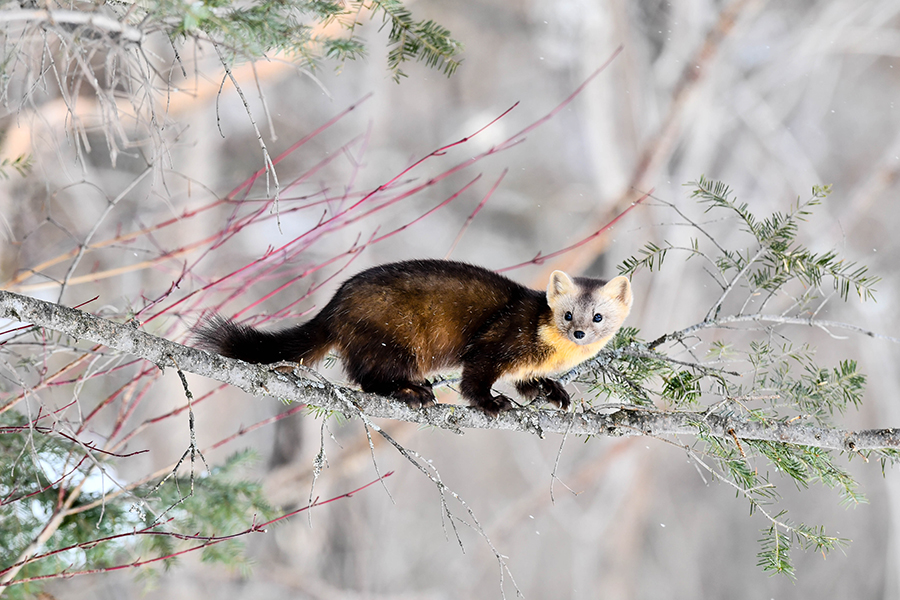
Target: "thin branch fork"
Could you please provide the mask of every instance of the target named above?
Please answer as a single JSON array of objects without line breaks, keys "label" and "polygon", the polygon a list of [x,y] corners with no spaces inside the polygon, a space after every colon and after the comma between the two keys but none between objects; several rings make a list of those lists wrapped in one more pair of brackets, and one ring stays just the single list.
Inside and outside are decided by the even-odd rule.
[{"label": "thin branch fork", "polygon": [[842,322],[818,319],[814,317],[805,317],[785,315],[749,314],[728,316],[710,320],[705,320],[681,330],[665,334],[648,344],[647,349],[652,351],[661,345],[669,341],[681,339],[697,331],[705,329],[722,328],[737,324],[768,323],[775,325],[789,325],[815,327],[820,329],[833,336],[831,329],[841,329],[850,331],[876,339],[880,339],[900,344],[900,338],[883,334],[854,325]]},{"label": "thin branch fork", "polygon": [[852,452],[900,447],[900,428],[853,431],[808,426],[794,422],[754,421],[739,416],[707,411],[670,412],[631,406],[603,406],[603,412],[588,411],[569,413],[557,410],[522,408],[507,411],[494,418],[478,410],[459,405],[443,404],[415,410],[401,402],[289,373],[274,370],[264,365],[253,365],[182,345],[142,332],[136,322],[116,323],[79,310],[0,290],[0,317],[28,323],[92,342],[148,360],[163,369],[176,362],[182,370],[230,384],[256,396],[268,395],[346,413],[348,398],[364,416],[406,421],[459,432],[466,428],[522,431],[543,435],[549,433],[584,435],[628,436],[645,435],[657,437],[693,436],[701,431],[725,439],[765,440],[832,450]]}]

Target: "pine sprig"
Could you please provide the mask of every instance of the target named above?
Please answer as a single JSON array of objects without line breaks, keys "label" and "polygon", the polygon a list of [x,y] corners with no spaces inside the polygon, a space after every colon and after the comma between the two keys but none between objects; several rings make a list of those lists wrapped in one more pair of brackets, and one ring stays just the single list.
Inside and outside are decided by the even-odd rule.
[{"label": "pine sprig", "polygon": [[828,487],[838,489],[843,503],[856,505],[867,502],[865,496],[859,493],[857,484],[848,473],[834,465],[831,454],[820,449],[780,444],[765,440],[747,440],[746,445],[755,450],[781,472],[793,479],[798,486],[806,488],[811,482],[819,482]]},{"label": "pine sprig", "polygon": [[798,280],[805,286],[820,288],[825,277],[832,278],[834,288],[845,301],[852,289],[863,299],[874,299],[874,286],[881,279],[870,275],[866,267],[839,258],[836,252],[815,253],[795,243],[799,223],[811,214],[811,208],[821,204],[831,190],[830,186],[817,186],[813,188],[811,197],[804,202],[798,201],[788,213],[776,212],[763,219],[757,218],[750,210],[748,204],[737,202],[727,184],[702,178],[687,185],[695,186],[691,196],[707,206],[706,210],[723,209],[735,214],[741,223],[741,229],[754,237],[758,246],[756,253],[724,252],[716,262],[723,274],[730,271],[746,272],[752,290],[776,293],[792,280]]},{"label": "pine sprig", "polygon": [[694,423],[697,430],[697,443],[694,448],[699,454],[706,455],[714,459],[720,470],[721,475],[751,500],[751,510],[760,503],[770,502],[778,496],[775,487],[769,484],[747,458],[742,446],[738,447],[733,441],[711,435],[708,427],[702,420]]},{"label": "pine sprig", "polygon": [[22,154],[13,159],[9,158],[6,158],[0,161],[0,179],[10,179],[9,169],[11,168],[17,172],[22,177],[26,176],[31,170],[33,162],[33,157],[30,155]]},{"label": "pine sprig", "polygon": [[661,269],[667,253],[674,247],[666,241],[662,247],[652,242],[647,242],[644,247],[639,250],[639,256],[634,256],[626,258],[617,269],[620,275],[631,276],[641,268],[647,268],[652,272]]},{"label": "pine sprig", "polygon": [[763,530],[761,539],[757,565],[765,571],[795,577],[795,571],[790,556],[790,551],[795,545],[806,551],[813,550],[824,554],[840,547],[846,547],[849,543],[848,539],[826,535],[824,527],[801,524],[794,525],[783,519],[787,511],[783,511],[774,517],[778,522]]},{"label": "pine sprig", "polygon": [[383,26],[390,25],[389,40],[388,67],[396,82],[407,75],[401,70],[404,63],[410,61],[424,62],[428,67],[437,69],[448,76],[452,75],[461,63],[454,57],[463,50],[461,43],[452,38],[449,31],[432,20],[414,21],[410,12],[399,0],[371,0],[371,5],[376,11],[381,11],[383,15]]},{"label": "pine sprig", "polygon": [[755,375],[751,389],[746,389],[741,385],[733,386],[728,393],[735,397],[752,393],[765,397],[769,408],[769,416],[773,418],[813,418],[819,425],[831,426],[834,413],[842,413],[850,406],[857,407],[861,404],[867,379],[865,375],[859,372],[856,361],[844,360],[830,369],[820,367],[815,361],[815,354],[806,344],[796,348],[787,343],[777,350],[766,342],[751,341],[746,358],[753,367]]},{"label": "pine sprig", "polygon": [[[8,568],[46,525],[48,520],[58,509],[59,503],[90,475],[91,464],[73,458],[84,454],[80,445],[63,437],[46,433],[32,427],[24,416],[7,412],[0,415],[0,473],[0,506],[3,510],[0,525],[0,571]],[[47,550],[66,548],[120,532],[123,527],[130,529],[135,523],[122,503],[111,503],[106,506],[86,510],[64,519],[53,538],[44,545]],[[34,577],[57,572],[74,564],[91,564],[99,568],[110,564],[118,554],[119,547],[99,546],[50,556],[45,559],[25,566],[19,573],[20,578]],[[100,492],[91,491],[89,484],[73,503],[73,508],[85,506],[100,497]],[[25,598],[40,588],[25,584],[7,590],[11,598]]]},{"label": "pine sprig", "polygon": [[792,537],[778,528],[777,524],[773,524],[763,531],[763,536],[759,539],[760,550],[757,555],[758,561],[756,565],[766,571],[781,574],[794,578],[795,572],[790,556],[790,552],[792,545]]},{"label": "pine sprig", "polygon": [[662,376],[663,384],[661,392],[661,396],[680,406],[686,406],[695,405],[699,400],[702,394],[701,383],[702,379],[702,375],[685,370],[678,370],[668,376]]},{"label": "pine sprig", "polygon": [[603,402],[612,399],[623,402],[646,406],[652,405],[652,382],[662,377],[674,375],[674,371],[662,358],[635,355],[627,350],[643,345],[642,341],[637,338],[638,330],[630,327],[622,327],[601,354],[600,361],[590,374],[583,375],[581,380],[589,384],[596,401]]},{"label": "pine sprig", "polygon": [[794,446],[763,440],[743,440],[740,445],[727,443],[726,439],[710,435],[708,427],[702,422],[697,422],[698,452],[715,459],[722,477],[731,483],[750,503],[751,513],[760,512],[770,521],[770,526],[763,530],[757,564],[765,570],[793,577],[795,573],[790,551],[796,546],[806,551],[813,549],[824,554],[838,547],[848,544],[848,540],[826,535],[823,526],[796,525],[785,518],[786,510],[771,514],[765,507],[779,500],[777,489],[754,463],[763,458],[775,466],[777,471],[790,477],[799,486],[805,489],[811,481],[818,481],[841,492],[843,503],[854,504],[865,502],[865,498],[857,491],[855,481],[845,472],[834,465],[830,453],[817,449]]}]

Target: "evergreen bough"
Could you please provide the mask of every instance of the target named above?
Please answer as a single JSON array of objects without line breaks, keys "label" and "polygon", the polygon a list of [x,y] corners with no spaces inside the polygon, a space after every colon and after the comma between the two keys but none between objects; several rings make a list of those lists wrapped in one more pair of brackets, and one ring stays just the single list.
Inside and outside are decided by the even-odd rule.
[{"label": "evergreen bough", "polygon": [[[762,532],[759,566],[768,571],[794,575],[790,549],[797,547],[825,552],[848,542],[826,534],[823,527],[791,522],[777,506],[780,499],[775,481],[786,476],[803,489],[815,482],[837,490],[844,504],[866,502],[851,474],[835,464],[833,451],[769,440],[738,439],[711,435],[704,419],[710,416],[756,421],[768,425],[808,425],[835,428],[834,417],[861,403],[867,378],[851,358],[832,366],[820,366],[811,345],[793,343],[783,331],[785,326],[808,325],[830,328],[844,324],[817,320],[818,313],[830,297],[872,299],[879,279],[862,266],[839,257],[836,252],[814,253],[796,240],[802,223],[830,192],[830,186],[816,186],[807,200],[799,200],[789,211],[759,218],[746,203],[738,202],[726,184],[702,178],[687,185],[711,222],[699,223],[673,204],[664,202],[694,234],[685,245],[649,243],[619,266],[619,273],[631,276],[640,269],[660,270],[669,254],[679,252],[701,267],[721,292],[698,323],[649,342],[641,339],[636,328],[624,328],[595,362],[593,371],[579,375],[600,401],[622,401],[651,409],[697,414],[695,441],[684,447],[691,458],[737,490],[755,512],[761,512],[770,524]],[[721,224],[736,222],[749,243],[739,244],[740,236],[715,235],[711,230]],[[898,455],[894,449],[882,449],[857,453],[894,463]],[[701,333],[714,328],[724,340],[706,340]]]}]

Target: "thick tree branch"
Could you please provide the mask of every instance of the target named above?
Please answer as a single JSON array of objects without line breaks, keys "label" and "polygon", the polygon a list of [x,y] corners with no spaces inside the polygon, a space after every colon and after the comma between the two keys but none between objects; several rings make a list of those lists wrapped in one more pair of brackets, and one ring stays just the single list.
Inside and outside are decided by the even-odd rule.
[{"label": "thick tree branch", "polygon": [[851,431],[813,427],[795,423],[751,421],[744,418],[706,411],[669,412],[632,406],[601,406],[599,411],[569,413],[557,410],[525,408],[513,409],[493,418],[478,410],[458,405],[442,404],[422,409],[412,409],[401,402],[334,385],[319,379],[299,376],[263,365],[252,365],[172,342],[140,331],[136,322],[120,324],[71,308],[0,290],[0,316],[66,334],[76,339],[89,341],[148,360],[162,368],[173,367],[233,385],[255,396],[268,395],[314,405],[327,410],[350,414],[348,400],[366,417],[401,420],[459,432],[466,428],[522,431],[543,435],[547,433],[620,436],[643,435],[664,437],[696,435],[701,427],[709,434],[726,439],[766,440],[840,451],[859,451],[900,447],[900,428]]}]

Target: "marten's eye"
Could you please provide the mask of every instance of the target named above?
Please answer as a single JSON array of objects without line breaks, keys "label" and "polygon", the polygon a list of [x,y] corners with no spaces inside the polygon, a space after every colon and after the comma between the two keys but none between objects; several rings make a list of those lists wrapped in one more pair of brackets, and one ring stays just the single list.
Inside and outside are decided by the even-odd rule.
[{"label": "marten's eye", "polygon": [[597,313],[593,315],[593,322],[597,323],[601,322],[603,318],[601,314]]},{"label": "marten's eye", "polygon": [[567,321],[571,321],[573,320],[573,316],[571,312],[569,311],[567,311],[564,316],[564,319]]}]

